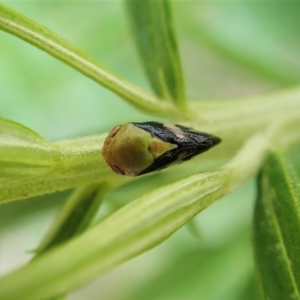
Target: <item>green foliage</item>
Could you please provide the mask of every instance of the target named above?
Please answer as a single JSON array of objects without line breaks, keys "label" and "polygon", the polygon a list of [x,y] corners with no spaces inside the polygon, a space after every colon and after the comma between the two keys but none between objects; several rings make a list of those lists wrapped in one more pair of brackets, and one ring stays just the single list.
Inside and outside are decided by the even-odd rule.
[{"label": "green foliage", "polygon": [[258,182],[258,199],[256,207],[254,224],[255,232],[255,248],[259,282],[261,286],[262,299],[300,299],[300,271],[299,266],[300,262],[298,252],[300,240],[300,182],[289,162],[279,153],[271,152],[263,167]]},{"label": "green foliage", "polygon": [[[50,143],[46,141],[37,134],[29,129],[19,124],[6,120],[1,119],[0,143],[1,159],[1,174],[2,192],[0,198],[0,202],[6,202],[31,196],[38,195],[63,190],[77,186],[81,184],[98,181],[101,177],[107,180],[112,175],[105,163],[104,159],[99,154],[99,144],[103,143],[105,136],[97,136],[89,137],[88,141],[84,138],[75,140],[71,142],[64,142]],[[104,165],[104,169],[96,169],[92,167],[96,163],[99,165]]]},{"label": "green foliage", "polygon": [[95,183],[79,188],[73,193],[64,208],[60,213],[54,226],[44,239],[39,247],[36,251],[38,255],[53,247],[58,245],[70,239],[86,230],[89,226],[101,204],[108,189],[108,185],[104,183]]},{"label": "green foliage", "polygon": [[[45,27],[1,4],[0,9],[0,28],[40,49],[113,92],[100,91],[87,80],[84,84],[82,96],[78,91],[84,75],[68,86],[62,98],[62,87],[48,97],[44,91],[48,85],[53,93],[64,77],[78,76],[74,71],[59,69],[62,65],[23,44],[13,44],[13,39],[3,43],[3,55],[16,51],[16,57],[29,57],[29,65],[22,61],[22,72],[12,72],[10,68],[0,74],[0,79],[20,77],[25,83],[17,105],[3,105],[0,121],[0,178],[1,188],[0,203],[12,202],[0,207],[0,232],[5,237],[6,228],[13,228],[24,217],[34,221],[34,211],[48,212],[46,202],[54,203],[59,194],[48,196],[41,195],[76,188],[57,217],[41,243],[40,233],[36,250],[32,261],[0,279],[0,299],[55,299],[72,291],[102,274],[134,258],[143,260],[170,243],[171,248],[155,266],[146,283],[137,284],[132,280],[136,292],[123,291],[115,297],[102,293],[101,299],[142,299],[147,292],[148,299],[257,299],[254,291],[251,256],[245,246],[249,241],[249,226],[243,224],[245,218],[238,205],[243,197],[247,200],[247,192],[242,192],[230,211],[238,211],[239,221],[235,224],[231,216],[223,223],[214,241],[206,247],[204,243],[212,239],[214,225],[224,214],[215,215],[207,233],[197,225],[209,206],[242,186],[260,171],[258,182],[258,196],[254,220],[257,279],[262,299],[299,299],[299,260],[296,252],[299,247],[299,183],[296,173],[300,171],[299,156],[295,147],[300,141],[300,90],[297,86],[282,91],[280,87],[294,85],[299,82],[300,67],[295,62],[297,57],[299,18],[291,17],[298,4],[274,4],[274,10],[270,11],[265,4],[240,3],[226,6],[226,13],[220,15],[223,5],[174,2],[171,10],[169,1],[158,0],[146,1],[126,0],[126,3],[88,4],[73,3],[79,34],[84,44],[94,43],[90,56]],[[103,160],[101,149],[106,133],[99,135],[99,128],[105,132],[115,125],[137,120],[148,121],[158,117],[222,137],[222,143],[212,150],[189,162],[160,172],[132,179],[114,174]],[[53,22],[52,27],[62,19],[63,28],[72,11],[66,3],[59,3],[61,17],[38,17],[41,10],[51,11],[53,6],[45,3],[35,12],[38,3],[19,7],[45,24]],[[147,77],[158,98],[147,91],[148,87],[134,62],[133,50],[124,32],[119,32],[127,15]],[[261,93],[244,99],[204,100],[186,100],[186,94],[228,98],[223,91],[230,82],[239,82],[242,87],[234,96]],[[56,139],[69,121],[72,134],[61,135],[71,137],[82,133],[85,137],[54,142],[48,141],[32,130],[6,118],[16,119],[30,127],[35,128],[50,140]],[[193,219],[193,232],[202,237],[191,241],[179,229]],[[181,63],[171,11],[177,17],[183,59]],[[248,16],[258,17],[256,13],[261,16],[260,31],[247,24]],[[38,84],[32,84],[32,73],[44,73]],[[278,22],[278,16],[282,16],[282,31],[270,31]],[[92,57],[98,55],[103,62],[122,75],[117,75]],[[14,98],[3,85],[3,101]],[[155,289],[155,277],[162,281],[165,276],[169,281]],[[292,155],[296,172],[289,166],[288,157],[290,151],[295,151]],[[38,96],[28,100],[24,91],[34,91]],[[133,268],[129,267],[122,281],[129,280]],[[91,16],[83,16],[82,11],[90,5]],[[226,226],[235,232],[226,240]],[[12,200],[24,200],[34,196],[40,196],[35,199],[13,203]],[[137,271],[139,276],[144,267],[148,271],[145,261]],[[89,19],[95,28],[80,29],[88,24]],[[56,65],[52,74],[43,84],[43,79]],[[42,219],[36,218],[35,227],[44,224]],[[60,115],[65,123],[56,124]],[[187,74],[183,81],[182,64]],[[72,115],[77,108],[79,113],[75,119]],[[209,68],[204,67],[208,60],[212,61]],[[218,74],[206,73],[215,68]],[[275,51],[274,42],[282,51]],[[97,7],[95,21],[91,19]],[[134,108],[148,115],[138,114]],[[21,114],[13,113],[20,107]],[[210,75],[212,84],[206,83]],[[49,118],[45,126],[39,125]],[[239,15],[239,22],[232,17]],[[188,36],[192,42],[185,43]],[[34,53],[32,62],[29,53]],[[198,68],[198,57],[202,65]]]},{"label": "green foliage", "polygon": [[169,1],[156,1],[146,0],[142,2],[137,0],[127,0],[126,3],[129,15],[129,19],[132,23],[133,35],[136,41],[141,59],[150,81],[157,95],[166,100],[174,101],[179,107],[184,108],[185,104],[185,95],[182,70],[178,50],[177,43],[173,29]]}]

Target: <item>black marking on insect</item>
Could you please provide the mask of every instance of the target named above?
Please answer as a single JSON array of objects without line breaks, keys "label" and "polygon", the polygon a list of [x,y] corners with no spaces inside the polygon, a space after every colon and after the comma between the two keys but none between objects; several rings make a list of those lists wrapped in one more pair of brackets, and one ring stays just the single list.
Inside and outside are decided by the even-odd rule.
[{"label": "black marking on insect", "polygon": [[199,132],[189,128],[178,125],[167,125],[155,122],[149,122],[139,123],[133,122],[114,127],[105,140],[102,151],[104,157],[108,165],[118,174],[133,176],[137,176],[145,174],[165,168],[173,164],[182,162],[190,159],[195,156],[208,150],[212,147],[220,143],[221,139],[215,136],[203,132]]}]

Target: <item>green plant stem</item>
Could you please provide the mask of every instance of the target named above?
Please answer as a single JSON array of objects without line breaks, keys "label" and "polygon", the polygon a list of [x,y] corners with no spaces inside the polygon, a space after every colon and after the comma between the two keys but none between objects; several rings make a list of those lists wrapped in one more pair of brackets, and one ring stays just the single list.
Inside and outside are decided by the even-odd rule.
[{"label": "green plant stem", "polygon": [[73,140],[57,142],[52,144],[56,151],[55,155],[56,159],[51,167],[48,168],[46,172],[42,169],[37,169],[33,175],[25,174],[27,176],[13,175],[4,175],[0,176],[1,186],[0,202],[5,202],[20,199],[25,199],[37,195],[48,193],[52,193],[59,190],[64,190],[90,183],[101,182],[108,182],[115,186],[127,180],[127,178],[119,176],[112,172],[102,157],[101,150],[105,135],[99,135],[86,138],[81,138]]},{"label": "green plant stem", "polygon": [[262,131],[266,132],[270,126],[283,126],[292,119],[294,120],[294,125],[290,125],[289,129],[295,134],[294,140],[300,140],[300,133],[298,129],[300,121],[300,88],[294,88],[268,95],[242,99],[228,100],[215,102],[191,101],[190,109],[193,113],[196,121],[188,123],[192,126],[201,130],[213,133],[219,136],[223,139],[222,146],[226,143],[229,149],[235,149],[236,145],[239,147],[242,142],[255,132]]},{"label": "green plant stem", "polygon": [[[222,138],[222,144],[197,159],[198,164],[206,167],[209,162],[211,167],[222,161],[228,160],[248,138],[256,132],[264,132],[271,138],[272,142],[280,142],[282,148],[288,148],[293,144],[300,142],[300,89],[286,90],[286,92],[265,97],[259,97],[246,100],[231,100],[219,102],[204,103],[193,101],[190,106],[194,112],[195,120],[186,124],[194,128],[215,134]],[[132,179],[130,179],[114,174],[106,164],[101,154],[101,150],[105,135],[101,135],[72,140],[57,142],[52,144],[56,151],[56,159],[54,165],[46,172],[42,170],[31,176],[22,177],[15,175],[0,177],[2,192],[0,196],[0,202],[22,199],[32,196],[63,190],[90,183],[105,181],[117,185]],[[207,117],[201,120],[202,114]]]},{"label": "green plant stem", "polygon": [[119,95],[132,105],[138,109],[146,112],[167,117],[175,116],[180,114],[176,107],[165,101],[161,101],[157,98],[119,77],[111,71],[104,67],[95,60],[84,53],[51,31],[26,17],[1,4],[0,5],[0,29],[8,32],[24,40],[46,52],[52,56],[64,62],[85,75]]}]

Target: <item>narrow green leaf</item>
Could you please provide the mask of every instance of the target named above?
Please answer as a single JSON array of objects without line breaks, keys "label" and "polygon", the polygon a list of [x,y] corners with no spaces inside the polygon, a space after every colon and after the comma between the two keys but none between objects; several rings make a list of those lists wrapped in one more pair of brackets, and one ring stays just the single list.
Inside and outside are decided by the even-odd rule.
[{"label": "narrow green leaf", "polygon": [[95,183],[77,189],[70,197],[60,213],[48,234],[45,237],[43,241],[37,250],[37,256],[54,247],[69,240],[75,236],[79,235],[89,227],[93,221],[103,200],[108,190],[109,185],[106,183]]},{"label": "narrow green leaf", "polygon": [[272,152],[266,161],[259,177],[258,184],[259,193],[255,211],[254,227],[255,239],[255,253],[259,285],[261,289],[262,299],[283,300],[296,299],[300,299],[300,257],[299,253],[300,245],[300,182],[288,161],[280,153]]},{"label": "narrow green leaf", "polygon": [[93,136],[91,137],[53,143],[48,142],[36,133],[28,128],[17,123],[8,120],[0,119],[0,182],[1,186],[0,203],[58,191],[80,186],[91,183],[103,181],[103,178],[114,185],[117,185],[129,179],[115,175],[107,165],[102,156],[101,151],[102,145],[106,135]]},{"label": "narrow green leaf", "polygon": [[37,171],[39,175],[43,169],[46,173],[53,163],[55,158],[51,154],[55,152],[54,147],[35,132],[24,126],[15,122],[0,118],[0,174],[12,174],[16,175],[33,174]]},{"label": "narrow green leaf", "polygon": [[264,136],[257,135],[251,138],[231,162],[225,165],[217,171],[194,175],[166,186],[140,198],[123,207],[91,229],[67,243],[46,253],[26,266],[0,279],[0,299],[4,300],[27,299],[35,300],[45,299],[61,295],[85,283],[106,271],[160,244],[197,214],[222,196],[231,192],[239,187],[251,178],[258,171],[268,147],[268,142]]},{"label": "narrow green leaf", "polygon": [[[74,191],[63,208],[49,232],[45,237],[41,244],[36,251],[35,259],[47,251],[69,240],[85,231],[92,223],[99,209],[108,190],[109,186],[107,183],[96,183],[81,187]],[[50,299],[53,300],[65,300],[64,295]]]},{"label": "narrow green leaf", "polygon": [[85,75],[119,95],[129,103],[139,109],[146,112],[164,116],[171,116],[180,115],[179,111],[169,103],[161,102],[155,97],[149,94],[137,87],[121,78],[78,49],[68,42],[51,31],[26,17],[1,4],[0,5],[0,29],[8,32],[24,40],[46,52],[52,56],[64,62]]},{"label": "narrow green leaf", "polygon": [[165,99],[173,101],[180,107],[184,107],[185,101],[185,94],[182,70],[176,37],[173,28],[172,16],[169,1],[167,0],[126,0],[126,4],[133,33],[142,62],[151,84],[157,95]]}]

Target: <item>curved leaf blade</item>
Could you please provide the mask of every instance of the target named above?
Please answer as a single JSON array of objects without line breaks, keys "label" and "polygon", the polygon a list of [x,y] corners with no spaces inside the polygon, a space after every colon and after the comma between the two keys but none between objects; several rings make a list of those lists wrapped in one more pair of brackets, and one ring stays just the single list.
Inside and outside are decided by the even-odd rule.
[{"label": "curved leaf blade", "polygon": [[300,258],[299,254],[300,242],[300,182],[289,163],[280,153],[272,152],[269,156],[264,165],[258,181],[258,186],[259,192],[255,212],[254,227],[255,253],[259,285],[261,290],[262,299],[300,299]]},{"label": "curved leaf blade", "polygon": [[18,123],[8,120],[0,118],[0,174],[11,174],[20,175],[26,173],[33,173],[36,171],[41,171],[43,168],[46,172],[51,166],[55,158],[54,155],[55,150],[51,143],[48,142],[32,130]]},{"label": "curved leaf blade", "polygon": [[173,101],[180,107],[184,107],[185,101],[185,93],[183,76],[179,53],[175,33],[173,29],[171,9],[168,0],[126,0],[126,5],[134,37],[144,68],[153,88],[157,95],[165,99]]}]

